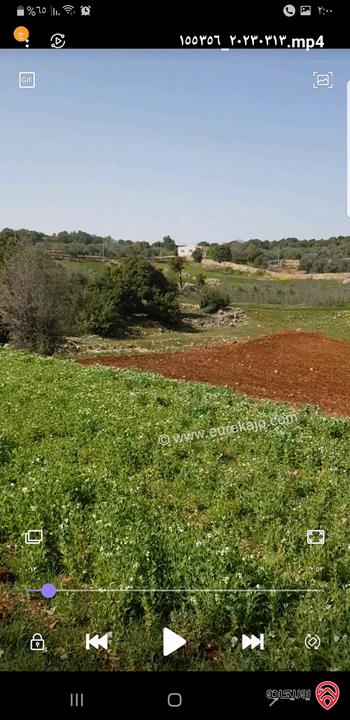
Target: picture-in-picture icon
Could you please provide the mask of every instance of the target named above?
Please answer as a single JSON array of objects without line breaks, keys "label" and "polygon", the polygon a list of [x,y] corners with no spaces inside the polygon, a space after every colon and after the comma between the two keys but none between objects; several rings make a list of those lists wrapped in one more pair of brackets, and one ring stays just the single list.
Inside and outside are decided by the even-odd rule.
[{"label": "picture-in-picture icon", "polygon": [[41,529],[31,529],[25,532],[25,544],[30,545],[40,545],[43,540],[43,530]]}]

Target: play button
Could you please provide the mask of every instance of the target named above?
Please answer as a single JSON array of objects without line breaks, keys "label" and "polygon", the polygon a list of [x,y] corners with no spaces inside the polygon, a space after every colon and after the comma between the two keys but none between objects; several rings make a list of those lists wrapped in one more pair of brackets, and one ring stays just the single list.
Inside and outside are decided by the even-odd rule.
[{"label": "play button", "polygon": [[163,655],[167,656],[179,649],[181,647],[185,645],[187,641],[183,638],[168,628],[163,628]]}]

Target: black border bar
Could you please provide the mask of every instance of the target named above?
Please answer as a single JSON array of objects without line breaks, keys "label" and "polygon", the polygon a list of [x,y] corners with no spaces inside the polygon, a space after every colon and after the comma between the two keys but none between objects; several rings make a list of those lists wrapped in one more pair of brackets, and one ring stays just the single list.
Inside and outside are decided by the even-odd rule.
[{"label": "black border bar", "polygon": [[[245,672],[225,673],[218,672],[188,673],[168,673],[164,672],[146,673],[112,673],[3,673],[0,706],[4,717],[17,716],[16,710],[24,718],[78,717],[133,717],[212,718],[216,717],[243,718],[317,718],[325,718],[325,710],[316,699],[315,691],[318,684],[330,681],[337,684],[339,689],[339,699],[331,709],[330,716],[334,718],[350,718],[350,673],[264,672],[249,673]],[[271,703],[271,690],[284,692],[285,696]],[[310,691],[308,700],[300,696],[300,690]],[[295,696],[292,701],[288,695]]]},{"label": "black border bar", "polygon": [[[299,2],[289,3],[279,0],[267,0],[256,3],[233,3],[228,15],[217,20],[213,9],[210,21],[205,19],[199,10],[194,21],[188,14],[181,20],[178,10],[172,5],[161,11],[143,7],[140,12],[136,6],[131,8],[102,0],[85,0],[72,3],[74,14],[69,16],[63,9],[64,2],[34,4],[38,0],[7,1],[0,10],[0,48],[25,48],[24,43],[16,42],[13,36],[14,29],[22,24],[30,31],[30,48],[51,48],[50,39],[54,33],[64,34],[66,38],[64,49],[113,48],[165,49],[190,47],[197,50],[230,47],[230,36],[241,38],[240,49],[252,49],[252,43],[244,43],[244,36],[257,36],[262,39],[266,36],[286,35],[288,39],[297,38],[314,38],[323,37],[324,48],[350,48],[349,20],[350,16],[349,3],[336,0],[313,1],[305,4],[311,7],[311,16],[300,15],[300,7],[306,7]],[[293,5],[296,11],[292,17],[287,17],[282,10],[287,5]],[[281,47],[271,42],[255,45],[260,49]],[[25,15],[17,18],[17,7],[21,3],[25,10]],[[81,6],[90,7],[90,15],[81,15]],[[185,38],[198,38],[188,45],[183,42]],[[28,12],[28,7],[33,9],[35,16]],[[294,47],[289,41],[283,47]],[[52,15],[53,7],[60,15]],[[46,8],[45,15],[37,9]]]}]

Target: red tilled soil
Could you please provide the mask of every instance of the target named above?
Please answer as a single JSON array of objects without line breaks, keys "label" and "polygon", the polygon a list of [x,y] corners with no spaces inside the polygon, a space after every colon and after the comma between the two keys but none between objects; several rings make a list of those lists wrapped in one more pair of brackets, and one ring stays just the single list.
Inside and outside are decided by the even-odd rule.
[{"label": "red tilled soil", "polygon": [[330,338],[318,333],[310,333],[295,331],[284,331],[243,342],[215,345],[178,352],[167,353],[163,352],[144,355],[91,358],[79,361],[84,365],[97,364],[116,367],[134,367],[144,371],[155,372],[169,378],[204,382],[216,385],[227,386],[254,399],[269,399],[289,402],[292,405],[298,406],[308,403],[319,407],[329,414],[350,416],[350,342]]}]

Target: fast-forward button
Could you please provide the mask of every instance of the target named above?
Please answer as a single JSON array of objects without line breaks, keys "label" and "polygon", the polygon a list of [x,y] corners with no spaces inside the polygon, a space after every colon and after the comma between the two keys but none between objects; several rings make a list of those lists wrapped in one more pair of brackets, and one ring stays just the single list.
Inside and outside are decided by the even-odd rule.
[{"label": "fast-forward button", "polygon": [[259,650],[264,650],[264,634],[260,634],[260,637],[256,637],[255,635],[251,635],[250,637],[244,634],[242,636],[242,649],[247,649],[245,648],[249,647],[253,649],[259,646]]}]

